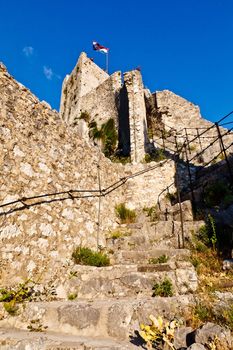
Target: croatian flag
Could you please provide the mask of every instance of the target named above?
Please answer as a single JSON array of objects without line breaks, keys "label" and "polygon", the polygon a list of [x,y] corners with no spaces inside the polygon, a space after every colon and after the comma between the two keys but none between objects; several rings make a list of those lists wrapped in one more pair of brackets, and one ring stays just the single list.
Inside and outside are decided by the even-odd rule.
[{"label": "croatian flag", "polygon": [[110,49],[103,46],[96,42],[93,42],[93,50],[99,51],[103,53],[106,53],[107,54],[109,50]]}]

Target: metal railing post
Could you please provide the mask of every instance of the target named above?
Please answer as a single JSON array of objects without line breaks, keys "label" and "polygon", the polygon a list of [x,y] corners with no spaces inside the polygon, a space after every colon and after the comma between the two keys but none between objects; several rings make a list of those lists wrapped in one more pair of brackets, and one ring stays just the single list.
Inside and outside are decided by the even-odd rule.
[{"label": "metal railing post", "polygon": [[233,176],[232,171],[227,155],[224,143],[222,137],[218,122],[215,122],[215,125],[217,129],[218,135],[220,142],[220,148],[221,146],[220,150],[224,153],[224,155],[228,169],[230,177],[231,184],[233,184]]}]

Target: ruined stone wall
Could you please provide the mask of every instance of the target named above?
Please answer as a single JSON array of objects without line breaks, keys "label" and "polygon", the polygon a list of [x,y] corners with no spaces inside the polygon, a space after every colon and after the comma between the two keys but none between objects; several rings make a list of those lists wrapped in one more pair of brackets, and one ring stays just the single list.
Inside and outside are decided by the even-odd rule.
[{"label": "ruined stone wall", "polygon": [[[181,145],[186,141],[186,137],[188,137],[188,141],[195,139],[188,150],[189,160],[196,154],[206,149],[206,147],[214,141],[213,145],[206,150],[201,157],[202,162],[208,162],[221,151],[219,140],[215,141],[218,136],[217,130],[213,123],[202,118],[200,113],[200,109],[192,103],[168,90],[163,91],[157,92],[153,95],[156,96],[157,109],[165,129],[168,133],[172,129],[176,130],[175,134],[177,135],[178,144]],[[174,135],[164,140],[165,146],[174,150],[176,149]],[[226,147],[232,144],[233,140],[233,135],[231,134],[223,137],[223,140]],[[156,140],[155,145],[162,146],[161,140],[155,137]],[[193,161],[194,165],[201,162],[196,157]],[[221,127],[220,130],[223,135],[228,131]],[[233,149],[232,145],[228,150],[228,153],[232,153]],[[213,127],[202,135],[203,132],[212,126]],[[217,161],[221,160],[221,155],[220,157]]]},{"label": "ruined stone wall", "polygon": [[[201,121],[200,109],[192,103],[181,97],[168,90],[163,90],[165,91],[160,91],[156,92],[156,98],[158,110],[162,115],[162,119],[166,126],[174,128],[175,126],[176,130],[182,129],[185,127],[196,127]],[[205,126],[210,125],[210,122],[206,121],[202,120],[202,121]]]},{"label": "ruined stone wall", "polygon": [[[97,148],[91,147],[86,143],[78,138],[73,128],[67,128],[56,111],[49,109],[46,104],[42,103],[23,86],[14,80],[7,72],[4,66],[0,65],[0,198],[0,205],[8,203],[21,198],[22,202],[0,208],[0,249],[1,281],[12,283],[18,279],[32,277],[44,279],[54,275],[58,266],[66,265],[70,258],[74,247],[80,244],[95,247],[97,242],[98,198],[92,198],[88,192],[88,198],[78,199],[73,200],[71,195],[61,193],[73,189],[98,190],[99,186],[98,179],[97,164],[100,157],[100,167],[101,187],[105,188],[121,178],[133,174],[139,170],[145,170],[152,165],[147,164],[129,165],[125,166],[112,163],[98,152]],[[159,166],[157,169],[130,179],[121,187],[101,199],[100,245],[105,245],[105,233],[117,227],[117,220],[115,212],[115,204],[125,203],[136,208],[154,205],[158,194],[174,176],[174,171],[172,167],[162,170]],[[24,198],[44,194],[58,193],[53,196],[27,200]]]},{"label": "ruined stone wall", "polygon": [[[77,137],[73,131],[68,129],[60,119],[57,113],[49,109],[27,90],[15,81],[6,71],[2,65],[0,71],[0,139],[0,204],[7,203],[20,198],[65,191],[72,189],[98,189],[97,163],[99,159],[99,155],[96,149],[92,149]],[[0,255],[2,278],[8,278],[10,273],[27,277],[29,273],[34,274],[38,273],[47,266],[51,273],[56,261],[60,262],[70,258],[74,246],[81,244],[95,247],[96,243],[98,207],[98,198],[90,198],[75,200],[69,199],[61,201],[50,202],[51,197],[27,200],[28,209],[22,203],[14,204],[9,207],[0,208],[0,236],[1,240]],[[101,228],[103,232],[107,230],[116,223],[114,208],[115,204],[123,201],[122,193],[123,187],[101,200]],[[106,187],[123,175],[121,170],[118,166],[110,165],[110,161],[101,156],[101,187]],[[52,199],[70,197],[66,195],[56,195]],[[103,235],[100,234],[100,244],[104,244]],[[36,205],[34,204],[41,201],[45,203]]]},{"label": "ruined stone wall", "polygon": [[80,98],[94,89],[107,79],[109,78],[109,75],[99,67],[83,52],[80,56],[78,62],[69,77],[66,77],[63,84],[62,91],[60,110],[60,114],[62,118],[69,124],[73,122],[75,118],[79,118],[81,109],[80,102]]},{"label": "ruined stone wall", "polygon": [[124,73],[124,79],[127,92],[128,96],[129,118],[130,138],[130,151],[131,161],[137,163],[141,162],[144,159],[146,151],[147,134],[146,113],[145,103],[144,96],[144,91],[141,74],[138,70],[128,72]]},{"label": "ruined stone wall", "polygon": [[109,119],[111,118],[115,119],[116,125],[118,125],[118,115],[117,102],[116,100],[118,96],[121,86],[121,72],[116,72],[113,74],[95,89],[83,96],[80,101],[80,109],[84,112],[88,112],[92,120],[96,120],[98,127],[99,127]]}]

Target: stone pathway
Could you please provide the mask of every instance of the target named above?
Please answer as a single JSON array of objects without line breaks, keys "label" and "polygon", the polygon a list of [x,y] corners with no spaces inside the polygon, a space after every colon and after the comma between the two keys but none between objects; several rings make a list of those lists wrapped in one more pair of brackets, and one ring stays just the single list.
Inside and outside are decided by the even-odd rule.
[{"label": "stone pathway", "polygon": [[[193,294],[197,288],[198,284],[196,272],[189,260],[189,249],[177,249],[178,222],[160,221],[156,224],[149,221],[145,214],[140,214],[140,223],[119,226],[119,231],[126,232],[129,234],[115,239],[108,237],[106,250],[111,252],[111,266],[98,268],[89,266],[73,265],[72,274],[61,286],[62,291],[59,296],[60,300],[48,302],[26,302],[20,306],[20,311],[17,316],[8,316],[0,303],[0,349],[5,350],[11,349],[26,350],[48,349],[53,350],[73,349],[88,350],[100,349],[105,350],[118,350],[143,348],[130,343],[130,335],[135,336],[135,331],[139,329],[139,322],[148,322],[148,316],[152,314],[169,319],[181,316],[184,310],[194,303]],[[152,297],[154,283],[161,283],[164,279],[169,279],[172,283],[173,297]],[[149,264],[150,259],[160,257],[166,254],[168,261],[161,264]],[[188,236],[194,224],[190,221],[185,223],[185,231]],[[75,300],[67,301],[69,295],[77,296]],[[28,332],[29,326],[34,332]],[[42,329],[43,333],[35,332]]]}]

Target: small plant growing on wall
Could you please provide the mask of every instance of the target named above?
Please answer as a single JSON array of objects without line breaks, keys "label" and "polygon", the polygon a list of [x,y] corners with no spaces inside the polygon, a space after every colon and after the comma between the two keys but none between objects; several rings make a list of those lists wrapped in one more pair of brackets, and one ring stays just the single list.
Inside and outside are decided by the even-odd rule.
[{"label": "small plant growing on wall", "polygon": [[169,259],[170,258],[166,255],[162,255],[157,258],[150,258],[149,260],[149,264],[161,264],[166,263]]},{"label": "small plant growing on wall", "polygon": [[145,157],[144,159],[146,163],[148,163],[152,161],[158,162],[163,160],[167,158],[166,157],[163,150],[161,149],[158,149],[154,150],[154,151],[150,153],[146,153]]},{"label": "small plant growing on wall", "polygon": [[3,305],[6,311],[12,316],[17,314],[18,308],[17,304],[19,303],[23,303],[25,301],[30,301],[32,297],[34,290],[33,291],[33,286],[29,284],[30,280],[20,284],[14,288],[6,288],[0,289],[0,302],[3,302]]},{"label": "small plant growing on wall", "polygon": [[158,206],[156,205],[153,206],[148,208],[149,207],[146,207],[143,209],[144,213],[145,211],[148,217],[149,217],[151,222],[157,222],[159,219],[159,213]]},{"label": "small plant growing on wall", "polygon": [[200,241],[198,245],[198,241],[196,244],[196,248],[199,248],[200,251],[201,249],[200,249],[203,245],[203,249],[202,250],[205,250],[206,247],[210,247],[210,246],[214,249],[216,249],[216,245],[218,242],[216,224],[214,219],[209,213],[208,215],[208,219],[206,224],[202,225],[199,229],[197,237]]},{"label": "small plant growing on wall", "polygon": [[101,252],[95,252],[90,249],[91,248],[83,247],[76,247],[72,254],[72,257],[75,263],[81,265],[98,266],[96,267],[108,266],[110,265],[110,261],[107,255]]},{"label": "small plant growing on wall", "polygon": [[127,208],[124,203],[121,203],[115,207],[115,211],[117,216],[121,221],[122,224],[127,223],[134,223],[136,219],[136,212]]},{"label": "small plant growing on wall", "polygon": [[155,283],[152,289],[153,289],[153,292],[152,297],[158,296],[165,297],[169,297],[173,296],[173,289],[171,281],[169,279],[165,278],[163,282],[159,283]]},{"label": "small plant growing on wall", "polygon": [[98,127],[96,122],[94,121],[90,123],[89,124],[89,129],[90,129],[89,133],[90,137],[94,140],[100,140],[102,144],[102,148],[104,153],[106,157],[111,157],[114,153],[116,150],[117,141],[118,137],[113,118],[110,118],[107,122],[101,125],[100,130]]},{"label": "small plant growing on wall", "polygon": [[167,192],[167,194],[165,196],[166,200],[167,198],[172,204],[177,198],[177,193],[173,193]]}]

